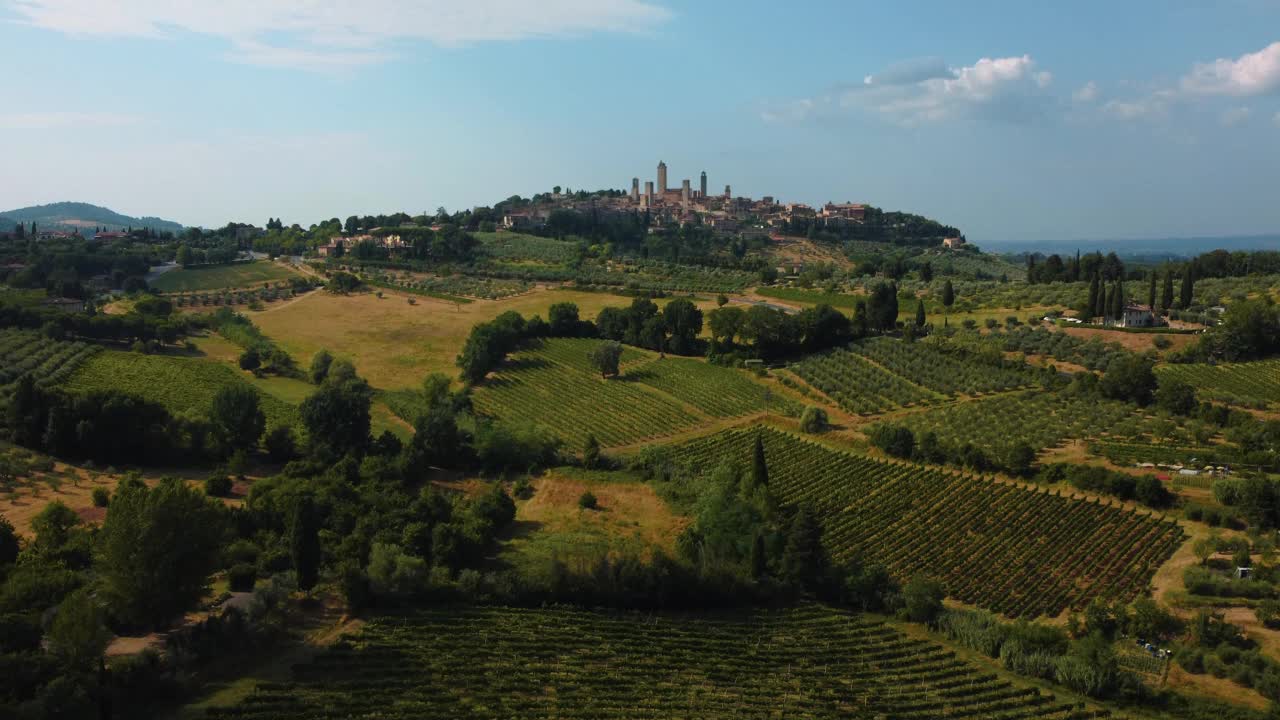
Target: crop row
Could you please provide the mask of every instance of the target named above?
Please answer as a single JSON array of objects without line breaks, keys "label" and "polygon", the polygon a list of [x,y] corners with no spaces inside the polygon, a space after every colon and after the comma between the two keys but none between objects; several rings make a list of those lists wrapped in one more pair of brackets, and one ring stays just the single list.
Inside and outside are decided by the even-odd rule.
[{"label": "crop row", "polygon": [[39,387],[51,387],[60,384],[73,374],[80,366],[101,350],[98,346],[80,342],[68,342],[52,340],[32,331],[12,330],[0,330],[0,402],[4,401],[9,395],[15,382],[24,375],[30,374]]},{"label": "crop row", "polygon": [[1152,421],[1123,402],[1073,396],[1060,392],[1028,391],[957,403],[928,412],[914,413],[898,421],[916,433],[917,438],[932,432],[943,446],[954,447],[971,444],[1002,457],[1017,444],[1024,443],[1037,450],[1057,445],[1065,440],[1095,438],[1107,435],[1116,438],[1137,438],[1147,432]]},{"label": "crop row", "polygon": [[1068,608],[1081,609],[1092,599],[1129,601],[1144,590],[1155,570],[1179,545],[1183,536],[1178,524],[1094,501],[1079,500],[1031,488],[905,464],[878,461],[825,447],[773,429],[725,431],[675,448],[676,463],[704,473],[727,461],[747,466],[756,436],[763,437],[771,489],[783,504],[811,503],[823,519],[825,542],[836,561],[861,556],[884,564],[904,580],[922,572],[941,581],[952,597],[1013,617],[1054,616]]},{"label": "crop row", "polygon": [[[217,392],[224,386],[248,382],[245,375],[227,365],[211,360],[106,350],[94,356],[69,377],[65,385],[69,390],[80,392],[103,390],[117,390],[136,395],[165,406],[172,414],[208,416]],[[260,402],[269,427],[280,425],[296,426],[300,422],[296,407],[264,392],[259,392]]]},{"label": "crop row", "polygon": [[1253,362],[1214,365],[1202,364],[1175,364],[1161,367],[1158,372],[1160,377],[1181,380],[1194,387],[1203,398],[1225,400],[1243,404],[1267,404],[1280,402],[1280,360],[1265,360]]},{"label": "crop row", "polygon": [[605,446],[625,445],[669,435],[707,421],[709,417],[737,417],[767,410],[794,414],[796,404],[785,398],[771,397],[764,386],[756,383],[741,371],[684,358],[654,358],[651,354],[628,347],[623,350],[620,375],[606,380],[588,363],[587,354],[601,340],[545,339],[535,347],[515,354],[503,369],[484,382],[472,398],[479,410],[488,415],[514,421],[530,421],[543,425],[576,448],[591,434]]},{"label": "crop row", "polygon": [[913,639],[877,621],[816,605],[787,610],[719,613],[694,618],[665,614],[626,614],[567,609],[519,609],[507,608],[435,609],[373,618],[354,639],[294,668],[294,682],[263,685],[235,706],[208,711],[208,717],[307,720],[372,717],[394,720],[413,718],[718,718],[837,717],[1058,719],[1099,717],[1094,711],[980,669],[931,641]]}]

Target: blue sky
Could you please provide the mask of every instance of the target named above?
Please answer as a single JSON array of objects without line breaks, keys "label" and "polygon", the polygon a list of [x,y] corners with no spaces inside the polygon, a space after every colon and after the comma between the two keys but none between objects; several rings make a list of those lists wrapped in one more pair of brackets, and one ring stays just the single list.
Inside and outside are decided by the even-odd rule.
[{"label": "blue sky", "polygon": [[1073,2],[807,2],[631,0],[223,0],[217,3],[127,0],[0,0],[0,81],[6,100],[0,112],[0,208],[72,199],[203,225],[281,217],[287,223],[382,211],[469,207],[552,187],[625,187],[633,176],[651,180],[658,159],[667,161],[673,183],[707,169],[712,188],[814,203],[849,200],[919,212],[959,226],[975,241],[1275,233],[1280,230],[1280,0]]}]

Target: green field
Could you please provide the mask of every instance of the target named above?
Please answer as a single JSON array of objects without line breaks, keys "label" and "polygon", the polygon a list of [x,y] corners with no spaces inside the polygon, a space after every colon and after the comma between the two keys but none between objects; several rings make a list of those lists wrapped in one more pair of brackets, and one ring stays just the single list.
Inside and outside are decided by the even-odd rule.
[{"label": "green field", "polygon": [[1107,436],[1117,439],[1137,438],[1150,431],[1150,421],[1133,406],[1119,401],[1079,397],[1045,390],[1035,390],[995,396],[950,404],[927,412],[917,412],[894,421],[913,430],[918,436],[932,431],[942,445],[954,447],[972,444],[994,457],[1004,457],[1016,444],[1025,443],[1036,450],[1053,447],[1069,439],[1089,439]]},{"label": "green field", "polygon": [[877,338],[811,357],[789,366],[790,370],[829,397],[847,411],[855,413],[874,413],[897,407],[937,402],[961,394],[974,395],[1029,386],[1035,382],[1036,374],[1028,368],[996,364],[961,350],[922,342],[914,344],[887,338]]},{"label": "green field", "polygon": [[99,352],[99,346],[81,342],[64,342],[51,340],[34,331],[5,329],[0,331],[0,409],[4,406],[14,384],[21,376],[30,375],[39,387],[48,388],[56,387],[75,372],[79,367]]},{"label": "green field", "polygon": [[953,598],[1013,617],[1056,616],[1068,607],[1080,611],[1093,599],[1131,601],[1146,589],[1155,571],[1182,542],[1181,527],[1150,515],[1034,489],[900,463],[883,462],[829,448],[774,429],[723,431],[673,448],[673,460],[695,475],[711,473],[719,463],[734,462],[749,468],[756,436],[763,438],[771,490],[783,504],[811,503],[823,521],[825,545],[837,560],[859,556],[884,564],[903,581],[921,573],[940,580]]},{"label": "green field", "polygon": [[1203,400],[1218,400],[1237,404],[1267,406],[1280,402],[1280,360],[1266,360],[1253,362],[1212,365],[1200,364],[1173,364],[1160,367],[1157,371],[1161,378],[1172,378],[1184,381],[1193,387]]},{"label": "green field", "polygon": [[1098,717],[1073,698],[1059,698],[960,659],[953,652],[931,641],[912,638],[877,619],[813,605],[778,611],[711,612],[695,617],[671,614],[594,612],[585,610],[504,608],[438,609],[374,616],[354,638],[295,668],[292,682],[264,684],[234,707],[209,709],[207,717],[276,720],[518,718],[580,718],[584,720],[666,718],[947,718],[1057,719]]},{"label": "green field", "polygon": [[[189,413],[208,414],[218,390],[225,385],[251,382],[246,375],[214,360],[143,354],[108,350],[96,355],[78,369],[65,384],[66,389],[81,392],[113,389],[134,394],[163,405],[173,414]],[[261,405],[269,428],[278,425],[297,425],[299,420],[296,408],[282,400],[280,396],[296,396],[298,389],[291,385],[286,389],[282,383],[275,383],[270,391],[260,389]]]},{"label": "green field", "polygon": [[171,270],[157,277],[151,285],[157,290],[164,292],[182,292],[205,291],[227,288],[241,288],[262,282],[287,280],[297,276],[294,272],[277,263],[260,260],[251,262],[222,265],[202,266]]},{"label": "green field", "polygon": [[[653,353],[629,348],[624,351],[621,377],[604,379],[585,361],[588,350],[599,340],[549,339],[531,349],[515,353],[504,367],[478,387],[473,398],[477,408],[487,415],[509,420],[530,421],[543,425],[574,447],[579,447],[591,433],[605,446],[618,446],[669,435],[721,418],[742,416],[766,410],[765,387],[750,380],[744,372],[683,358],[658,359]],[[790,401],[774,398],[769,407],[776,412],[793,405]]]}]

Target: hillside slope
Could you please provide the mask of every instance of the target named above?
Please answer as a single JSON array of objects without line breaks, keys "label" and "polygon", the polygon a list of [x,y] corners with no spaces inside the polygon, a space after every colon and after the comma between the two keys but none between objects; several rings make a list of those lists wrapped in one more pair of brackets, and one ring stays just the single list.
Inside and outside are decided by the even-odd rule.
[{"label": "hillside slope", "polygon": [[105,226],[110,229],[137,228],[145,227],[160,231],[180,232],[184,226],[177,222],[149,216],[137,217],[125,215],[103,207],[81,202],[58,202],[45,205],[33,206],[0,212],[0,230],[4,230],[4,218],[14,222],[35,223],[42,229],[79,229]]}]

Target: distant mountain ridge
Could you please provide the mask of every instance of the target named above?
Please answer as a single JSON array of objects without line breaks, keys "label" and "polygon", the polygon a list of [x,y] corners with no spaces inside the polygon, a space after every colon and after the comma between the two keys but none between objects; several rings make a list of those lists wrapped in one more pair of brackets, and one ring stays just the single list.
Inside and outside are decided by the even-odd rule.
[{"label": "distant mountain ridge", "polygon": [[0,211],[0,232],[18,222],[27,223],[35,222],[40,229],[81,230],[102,227],[112,230],[131,228],[148,228],[158,231],[180,232],[185,228],[181,223],[150,216],[134,217],[121,214],[107,208],[81,202],[57,202],[49,204],[34,206],[6,211]]},{"label": "distant mountain ridge", "polygon": [[980,243],[984,250],[999,253],[1021,253],[1032,252],[1073,254],[1077,249],[1084,253],[1099,252],[1115,252],[1121,257],[1144,256],[1191,257],[1217,249],[1232,251],[1241,250],[1280,250],[1280,234],[1253,235],[1112,239],[1053,240],[1035,241],[999,241],[987,240]]}]

